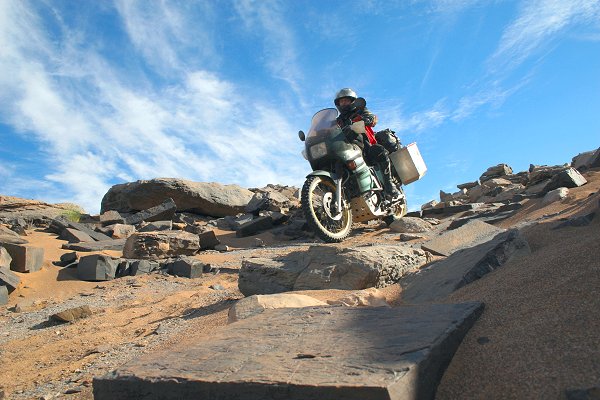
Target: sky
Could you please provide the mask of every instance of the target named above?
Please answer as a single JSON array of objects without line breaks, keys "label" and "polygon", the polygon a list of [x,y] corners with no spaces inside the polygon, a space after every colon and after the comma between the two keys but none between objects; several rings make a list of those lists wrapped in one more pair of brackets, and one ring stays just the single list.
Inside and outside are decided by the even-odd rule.
[{"label": "sky", "polygon": [[315,111],[332,106],[336,91],[347,86],[366,99],[368,108],[379,117],[378,129],[394,129],[404,145],[416,142],[429,170],[422,179],[405,187],[410,210],[439,197],[439,190],[457,192],[456,185],[476,180],[489,167],[505,162],[517,173],[534,165],[558,165],[570,162],[574,155],[600,147],[600,0],[229,0],[123,0],[87,1],[65,0],[0,0],[0,194],[54,202],[74,202],[90,213],[98,213],[103,195],[115,184],[162,177],[254,187],[274,183],[301,187],[311,166],[302,158],[298,130],[307,131]]}]

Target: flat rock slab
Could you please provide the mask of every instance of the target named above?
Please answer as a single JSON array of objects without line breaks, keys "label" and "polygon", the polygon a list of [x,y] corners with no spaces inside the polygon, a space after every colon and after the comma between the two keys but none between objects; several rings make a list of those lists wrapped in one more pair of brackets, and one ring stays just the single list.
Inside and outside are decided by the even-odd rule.
[{"label": "flat rock slab", "polygon": [[121,239],[115,239],[105,240],[94,242],[88,242],[76,243],[64,244],[60,247],[63,249],[88,252],[94,251],[109,250],[123,250],[126,240],[125,238]]},{"label": "flat rock slab", "polygon": [[529,245],[518,230],[511,230],[499,234],[489,241],[476,246],[458,251],[447,258],[436,262],[416,274],[408,276],[400,281],[402,288],[402,301],[414,304],[441,300],[457,289],[481,277],[506,263],[513,257],[531,253]]},{"label": "flat rock slab", "polygon": [[190,338],[175,347],[144,356],[103,377],[93,379],[93,388],[95,400],[143,399],[324,399],[433,399],[440,379],[461,341],[483,310],[483,303],[462,303],[413,306],[393,308],[354,308],[330,306],[268,310],[257,316],[237,322],[206,337]]},{"label": "flat rock slab", "polygon": [[440,235],[423,243],[420,247],[424,250],[429,251],[437,255],[448,256],[461,249],[471,247],[489,240],[498,234],[506,231],[490,224],[476,220],[472,220],[458,228],[444,232]]},{"label": "flat rock slab", "polygon": [[328,245],[311,246],[307,251],[293,252],[275,259],[261,258],[251,258],[243,260],[239,274],[238,289],[246,296],[257,294],[270,294],[296,290],[342,289],[349,290],[357,290],[373,287],[383,287],[398,282],[402,276],[415,271],[430,260],[430,255],[423,250],[397,245],[378,245],[349,248],[340,248]]}]

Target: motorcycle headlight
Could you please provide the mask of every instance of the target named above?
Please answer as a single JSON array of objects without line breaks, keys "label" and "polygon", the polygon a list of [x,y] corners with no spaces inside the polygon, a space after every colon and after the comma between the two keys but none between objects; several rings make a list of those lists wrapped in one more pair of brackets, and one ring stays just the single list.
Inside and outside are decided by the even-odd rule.
[{"label": "motorcycle headlight", "polygon": [[310,147],[310,154],[312,159],[318,159],[326,155],[327,153],[327,147],[325,143],[326,142],[321,142]]}]

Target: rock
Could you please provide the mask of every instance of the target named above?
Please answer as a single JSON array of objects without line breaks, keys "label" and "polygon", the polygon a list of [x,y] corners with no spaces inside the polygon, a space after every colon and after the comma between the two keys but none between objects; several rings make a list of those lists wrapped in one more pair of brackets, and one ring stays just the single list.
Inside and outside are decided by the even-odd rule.
[{"label": "rock", "polygon": [[168,264],[167,265],[169,273],[176,276],[184,277],[193,279],[201,277],[206,264],[201,262],[202,261],[189,257],[180,257],[180,258]]},{"label": "rock", "polygon": [[326,306],[327,303],[306,295],[291,293],[276,293],[278,294],[260,295],[254,295],[240,299],[229,309],[228,316],[228,324],[257,315],[263,312],[267,309],[290,308],[297,308],[313,306]]},{"label": "rock", "polygon": [[489,168],[480,176],[479,181],[483,183],[484,182],[491,179],[500,177],[512,174],[513,172],[512,168],[506,164],[499,164]]},{"label": "rock", "polygon": [[279,399],[433,399],[441,377],[461,341],[482,312],[482,303],[441,304],[391,308],[360,308],[327,306],[268,310],[251,318],[241,320],[200,340],[190,340],[173,347],[135,359],[109,374],[93,379],[93,395],[96,400],[116,400],[138,398],[159,399],[210,398],[260,400]]},{"label": "rock", "polygon": [[264,217],[259,217],[245,223],[239,227],[236,231],[236,237],[242,237],[251,236],[261,232],[262,231],[270,229],[273,227],[273,220],[269,215]]},{"label": "rock", "polygon": [[86,252],[108,250],[117,250],[119,251],[123,249],[127,239],[109,239],[101,241],[93,242],[87,242],[67,244],[63,244],[61,247],[62,249],[78,251]]},{"label": "rock", "polygon": [[215,249],[220,243],[215,234],[214,231],[210,230],[205,232],[198,235],[199,237],[199,246],[200,250],[202,250]]},{"label": "rock", "polygon": [[72,228],[65,228],[58,239],[69,241],[67,242],[69,243],[92,242],[94,242],[94,239],[92,237],[85,233]]},{"label": "rock", "polygon": [[140,232],[164,231],[168,231],[173,229],[173,222],[170,220],[166,221],[158,221],[150,222],[146,223],[142,222],[138,230]]},{"label": "rock", "polygon": [[163,232],[139,232],[132,235],[126,240],[122,255],[126,258],[158,260],[156,259],[175,257],[182,255],[194,255],[199,249],[199,236],[183,231],[165,231]]},{"label": "rock", "polygon": [[436,200],[432,200],[426,203],[421,206],[421,210],[429,209],[435,207],[438,203],[438,201]]},{"label": "rock", "polygon": [[546,194],[542,200],[542,205],[547,205],[561,200],[567,197],[568,193],[569,193],[569,189],[564,187],[562,187],[551,191]]},{"label": "rock", "polygon": [[282,258],[275,260],[264,258],[258,258],[244,259],[239,273],[238,284],[239,291],[246,296],[250,296],[256,294],[271,294],[292,291],[296,280],[300,272],[306,267],[297,262],[297,252],[290,257]]},{"label": "rock", "polygon": [[554,227],[553,229],[559,229],[567,227],[579,227],[586,226],[590,225],[593,220],[595,216],[595,212],[586,215],[570,218]]},{"label": "rock", "polygon": [[14,273],[9,269],[5,267],[0,267],[0,285],[6,286],[8,294],[12,292],[19,286],[20,282],[20,278]]},{"label": "rock", "polygon": [[358,290],[370,287],[382,287],[396,282],[405,274],[415,270],[429,261],[429,255],[422,250],[385,245],[378,245],[343,249],[325,245],[312,246],[306,251],[291,253],[287,256],[274,259],[254,258],[243,260],[239,275],[238,286],[241,292],[247,296],[257,294],[269,294],[295,290],[340,289]]},{"label": "rock", "polygon": [[161,268],[159,264],[160,263],[147,260],[134,260],[130,262],[129,269],[129,275],[133,276],[149,274]]},{"label": "rock", "polygon": [[1,242],[0,241],[0,246],[4,247],[12,258],[10,269],[17,272],[35,272],[40,270],[42,266],[44,257],[44,249],[27,245],[23,245]]},{"label": "rock", "polygon": [[587,183],[587,181],[575,168],[569,168],[555,175],[545,187],[543,192],[547,192],[561,187],[572,188],[578,187],[583,185]]},{"label": "rock", "polygon": [[117,211],[113,210],[109,210],[99,215],[99,220],[102,226],[106,226],[118,224],[124,224],[125,220],[123,216]]},{"label": "rock", "polygon": [[556,175],[568,168],[569,168],[567,164],[560,166],[538,166],[531,164],[529,168],[528,183],[528,188],[539,183],[546,180],[551,179]]},{"label": "rock", "polygon": [[85,305],[83,306],[77,307],[62,311],[54,314],[50,316],[50,319],[61,322],[73,322],[80,319],[86,318],[93,315],[92,311],[89,306]]},{"label": "rock", "polygon": [[118,264],[119,266],[119,260],[105,255],[94,254],[81,257],[77,267],[77,272],[79,279],[89,281],[105,281],[114,279],[116,275]]},{"label": "rock", "polygon": [[8,304],[9,300],[8,292],[7,287],[1,284],[0,285],[0,305],[4,305]]},{"label": "rock", "polygon": [[405,215],[405,217],[411,217],[422,218],[422,211],[418,210],[420,211],[415,211],[407,212]]},{"label": "rock", "polygon": [[526,188],[523,193],[528,196],[540,196],[546,193],[545,190],[546,187],[550,181],[550,179],[548,179],[526,187]]},{"label": "rock", "polygon": [[244,212],[257,215],[261,211],[273,211],[280,212],[284,209],[289,209],[290,205],[289,199],[284,195],[273,190],[262,190],[258,192],[255,192],[252,198],[246,206]]},{"label": "rock", "polygon": [[479,185],[480,183],[479,181],[475,181],[473,182],[469,182],[457,185],[457,188],[461,190],[464,189],[470,189]]},{"label": "rock", "polygon": [[345,297],[338,300],[328,300],[327,303],[331,305],[342,305],[352,307],[390,307],[385,297],[382,292],[375,288],[370,288],[352,293]]},{"label": "rock", "polygon": [[148,209],[157,205],[169,198],[173,199],[179,212],[187,212],[218,217],[237,214],[244,211],[245,207],[252,198],[253,193],[236,185],[223,185],[216,183],[204,183],[168,178],[159,178],[150,180],[144,180],[112,186],[102,199],[101,211],[115,210],[121,212],[130,212]]},{"label": "rock", "polygon": [[273,225],[280,225],[289,220],[289,216],[280,212],[274,211],[260,211],[259,214],[260,217],[269,217],[273,220]]},{"label": "rock", "polygon": [[10,265],[12,261],[12,258],[6,249],[0,245],[0,268],[5,268],[10,270]]},{"label": "rock", "polygon": [[404,241],[410,241],[414,240],[423,239],[427,237],[422,235],[411,233],[402,233],[399,237],[400,241],[406,242]]},{"label": "rock", "polygon": [[64,230],[69,228],[86,234],[96,241],[110,240],[110,237],[102,233],[95,231],[91,228],[82,223],[74,222],[62,217],[58,217],[60,218],[56,218],[52,221],[53,231],[61,235]]},{"label": "rock", "polygon": [[60,256],[59,262],[55,262],[55,264],[61,266],[65,267],[78,262],[78,256],[76,252],[69,252],[71,253],[66,253]]},{"label": "rock", "polygon": [[132,225],[122,224],[113,224],[115,225],[110,225],[105,228],[111,228],[111,237],[115,239],[126,239],[136,232],[136,228]]},{"label": "rock", "polygon": [[421,244],[422,249],[437,255],[448,256],[457,251],[463,248],[470,247],[487,241],[498,234],[505,231],[503,229],[497,228],[487,223],[476,220],[471,220],[459,228],[443,232],[441,235]]},{"label": "rock", "polygon": [[32,200],[9,196],[0,195],[0,218],[14,218],[16,213],[18,217],[30,220],[36,219],[53,218],[66,212],[76,212],[85,213],[85,211],[80,207],[76,205],[67,203],[51,204],[35,200]]},{"label": "rock", "polygon": [[565,390],[565,396],[567,400],[600,400],[600,385],[592,387],[581,389],[569,389]]},{"label": "rock", "polygon": [[467,211],[474,210],[480,208],[485,204],[481,203],[475,203],[455,205],[447,205],[444,203],[438,203],[442,206],[439,208],[427,209],[422,211],[423,218],[428,216],[438,214],[454,214]]},{"label": "rock", "polygon": [[578,155],[572,158],[571,167],[574,168],[580,172],[584,172],[591,168],[600,167],[600,147],[598,149],[578,154]]},{"label": "rock", "polygon": [[514,257],[530,254],[530,247],[518,230],[511,230],[498,234],[486,241],[453,253],[448,258],[431,263],[427,268],[401,279],[402,293],[401,297],[404,302],[413,304],[444,300],[451,293],[463,286],[468,284],[503,265]]},{"label": "rock", "polygon": [[428,232],[432,230],[432,225],[420,218],[410,217],[403,217],[392,222],[389,227],[392,231],[402,233],[419,233]]},{"label": "rock", "polygon": [[129,225],[134,225],[138,224],[142,222],[149,222],[165,220],[171,220],[177,210],[177,206],[173,199],[168,198],[162,202],[162,203],[139,212],[125,218],[125,223]]},{"label": "rock", "polygon": [[229,246],[223,244],[219,244],[214,247],[214,250],[221,252],[226,252],[230,251],[230,250]]}]

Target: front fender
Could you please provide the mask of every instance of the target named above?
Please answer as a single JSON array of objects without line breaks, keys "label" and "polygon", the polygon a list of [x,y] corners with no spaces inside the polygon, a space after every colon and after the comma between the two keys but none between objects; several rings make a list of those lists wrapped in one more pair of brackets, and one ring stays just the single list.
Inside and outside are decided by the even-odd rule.
[{"label": "front fender", "polygon": [[322,176],[330,178],[333,182],[334,181],[337,179],[335,174],[331,172],[323,170],[315,170],[306,176],[306,178],[313,176]]}]

